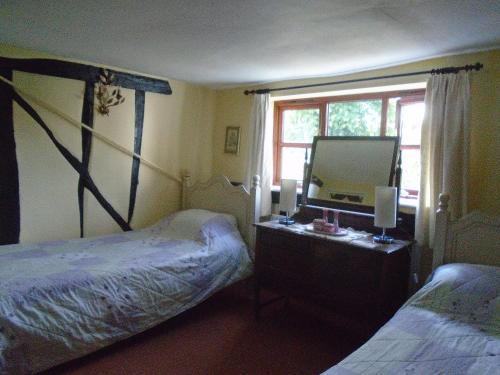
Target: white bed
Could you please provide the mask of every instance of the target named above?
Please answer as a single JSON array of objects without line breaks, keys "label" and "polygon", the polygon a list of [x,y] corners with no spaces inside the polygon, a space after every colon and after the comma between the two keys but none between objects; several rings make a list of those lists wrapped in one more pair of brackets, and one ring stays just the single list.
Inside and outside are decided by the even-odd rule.
[{"label": "white bed", "polygon": [[253,223],[258,212],[259,196],[258,177],[254,178],[250,194],[242,187],[233,187],[225,177],[215,177],[206,183],[190,186],[189,176],[183,178],[183,210],[164,219],[149,228],[94,238],[48,242],[29,245],[12,245],[0,247],[0,373],[18,374],[37,372],[86,354],[150,328],[196,305],[218,290],[249,275],[252,271]]},{"label": "white bed", "polygon": [[385,325],[365,344],[338,364],[326,371],[323,375],[361,374],[500,374],[500,219],[490,217],[474,212],[456,221],[450,220],[447,208],[448,196],[443,194],[440,198],[440,207],[436,215],[435,262],[436,268],[424,287],[408,300],[389,322]]}]

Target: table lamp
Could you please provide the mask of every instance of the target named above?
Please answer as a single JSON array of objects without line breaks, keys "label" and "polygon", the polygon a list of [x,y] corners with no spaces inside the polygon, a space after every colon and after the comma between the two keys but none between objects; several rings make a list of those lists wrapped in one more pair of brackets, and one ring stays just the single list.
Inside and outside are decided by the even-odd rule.
[{"label": "table lamp", "polygon": [[383,228],[382,234],[374,236],[374,242],[388,244],[393,243],[393,238],[385,234],[386,228],[392,228],[396,227],[397,187],[377,186],[375,189],[375,213],[374,226]]},{"label": "table lamp", "polygon": [[286,225],[294,224],[295,221],[288,216],[294,213],[296,209],[297,193],[297,180],[293,179],[282,179],[281,182],[280,195],[279,210],[286,212],[286,217],[279,220],[279,223]]}]

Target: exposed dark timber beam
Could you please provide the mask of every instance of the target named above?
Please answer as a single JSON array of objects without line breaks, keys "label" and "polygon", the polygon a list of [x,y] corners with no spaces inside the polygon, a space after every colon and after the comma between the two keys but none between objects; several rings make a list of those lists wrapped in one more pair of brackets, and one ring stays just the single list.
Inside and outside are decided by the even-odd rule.
[{"label": "exposed dark timber beam", "polygon": [[[88,171],[84,169],[82,163],[68,150],[57,140],[50,129],[39,115],[33,108],[33,107],[15,92],[14,91],[13,96],[14,101],[17,103],[39,124],[62,155],[82,178],[85,186],[94,196],[99,203],[121,228],[122,230],[127,231],[131,230],[131,228],[128,224],[103,196],[95,184]],[[0,86],[7,86],[3,81]]]},{"label": "exposed dark timber beam", "polygon": [[[12,97],[13,99],[13,89],[9,86],[4,84],[0,86],[0,149],[2,152],[0,159],[0,245],[12,244],[19,242],[20,228],[19,180],[18,173],[18,167],[16,155],[16,147],[14,135],[13,112]],[[0,75],[12,81],[12,70],[3,68],[0,68]]]},{"label": "exposed dark timber beam", "polygon": [[[17,59],[0,57],[0,69],[7,69],[31,73],[78,80],[95,83],[98,79],[101,69],[100,67],[59,60],[47,59]],[[168,81],[123,72],[110,69],[106,69],[110,72],[114,74],[115,78],[113,84],[125,88],[150,92],[170,95],[172,91]]]},{"label": "exposed dark timber beam", "polygon": [[[145,92],[141,90],[137,90],[135,93],[135,121],[134,144],[134,152],[140,156],[141,150],[143,129],[145,101]],[[130,224],[133,217],[135,207],[137,188],[139,181],[139,177],[140,159],[134,156],[132,161],[131,180],[129,198],[128,223]]]},{"label": "exposed dark timber beam", "polygon": [[[93,127],[94,111],[94,83],[87,81],[85,85],[81,122],[90,127]],[[90,160],[92,141],[92,135],[90,131],[82,128],[81,130],[82,140],[82,169],[88,172],[88,169]],[[79,209],[80,231],[80,237],[84,238],[84,190],[85,186],[84,179],[80,175],[78,183],[78,203]]]},{"label": "exposed dark timber beam", "polygon": [[264,94],[276,91],[285,91],[298,89],[318,87],[359,82],[378,80],[411,76],[427,74],[448,74],[457,73],[461,71],[470,71],[474,70],[479,71],[485,66],[478,62],[473,65],[467,65],[459,67],[451,67],[439,68],[430,70],[405,73],[381,76],[363,78],[330,82],[313,84],[302,85],[276,88],[267,88],[252,90],[245,90],[244,95]]},{"label": "exposed dark timber beam", "polygon": [[[5,84],[0,84],[0,148],[3,152],[3,156],[0,160],[0,244],[19,243],[20,224],[19,183],[15,144],[12,105],[14,100],[42,127],[62,155],[80,175],[77,189],[80,221],[80,236],[84,237],[84,190],[88,189],[101,205],[123,230],[132,230],[129,224],[132,219],[136,198],[140,163],[138,158],[134,158],[132,166],[128,220],[124,220],[102,195],[93,181],[88,171],[92,145],[92,135],[88,130],[82,129],[82,158],[81,162],[55,138],[50,130],[35,110],[9,86]],[[102,67],[51,59],[17,59],[0,57],[0,74],[12,81],[12,72],[16,71],[84,81],[85,85],[81,122],[93,128],[94,112],[94,88],[99,79]],[[118,86],[136,91],[135,103],[136,109],[134,151],[140,155],[141,148],[144,111],[145,92],[150,92],[171,95],[172,91],[168,81],[107,69],[114,76],[113,85]]]}]

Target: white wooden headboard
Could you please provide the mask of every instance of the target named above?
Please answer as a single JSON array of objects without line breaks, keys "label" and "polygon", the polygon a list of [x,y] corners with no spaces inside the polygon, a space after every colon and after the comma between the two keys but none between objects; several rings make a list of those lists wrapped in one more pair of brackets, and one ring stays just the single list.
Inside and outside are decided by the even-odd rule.
[{"label": "white wooden headboard", "polygon": [[445,194],[441,194],[439,198],[439,208],[436,213],[436,217],[433,262],[433,269],[444,263],[468,263],[500,266],[500,217],[493,217],[485,215],[478,211],[475,211],[457,220],[451,220],[448,208],[449,195]]},{"label": "white wooden headboard", "polygon": [[229,180],[224,176],[220,175],[212,177],[209,181],[192,185],[189,173],[185,173],[182,178],[182,209],[197,208],[204,209],[216,212],[231,214],[236,217],[238,223],[238,227],[243,238],[252,251],[254,250],[255,240],[255,228],[253,224],[258,222],[260,215],[260,177],[256,175],[252,180],[252,185],[249,193],[243,186],[233,186]]}]

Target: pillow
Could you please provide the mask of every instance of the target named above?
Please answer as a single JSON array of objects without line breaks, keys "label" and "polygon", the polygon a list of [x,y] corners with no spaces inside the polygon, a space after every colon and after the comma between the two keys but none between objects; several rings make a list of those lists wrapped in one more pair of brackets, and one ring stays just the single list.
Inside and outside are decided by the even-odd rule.
[{"label": "pillow", "polygon": [[207,244],[211,244],[215,241],[222,240],[223,238],[237,240],[243,242],[237,226],[237,222],[234,216],[225,214],[218,214],[204,222],[200,230],[200,240]]},{"label": "pillow", "polygon": [[[496,301],[500,292],[500,268],[493,266],[454,263],[442,265],[436,269],[427,283],[404,304],[425,309],[444,314],[450,314],[455,315],[454,319],[459,319],[455,316],[461,315],[466,316],[468,320],[472,315],[477,318],[491,314],[494,309],[498,309]],[[478,319],[477,322],[486,322],[487,320]],[[472,320],[468,323],[474,323]]]},{"label": "pillow", "polygon": [[163,236],[174,239],[184,239],[198,241],[208,244],[209,239],[214,237],[223,235],[228,233],[238,232],[236,220],[233,215],[212,212],[207,210],[197,209],[189,209],[174,213],[163,219],[148,229],[152,233],[156,235]]}]

